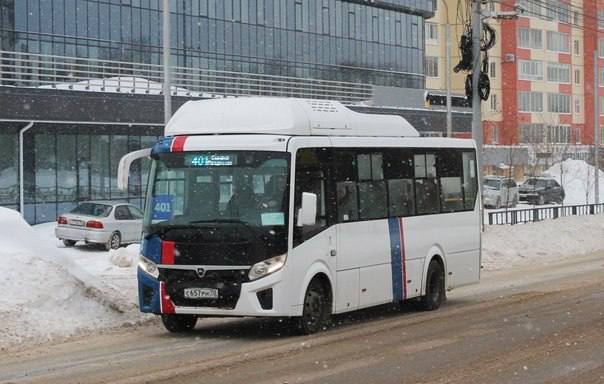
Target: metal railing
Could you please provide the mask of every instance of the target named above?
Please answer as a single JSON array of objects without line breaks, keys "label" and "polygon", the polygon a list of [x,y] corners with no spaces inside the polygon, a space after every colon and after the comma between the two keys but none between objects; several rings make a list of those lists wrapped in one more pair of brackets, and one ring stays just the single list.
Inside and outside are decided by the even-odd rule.
[{"label": "metal railing", "polygon": [[[7,51],[0,51],[0,86],[30,87],[88,91],[162,95],[162,65],[106,60],[26,53]],[[368,84],[283,76],[225,71],[186,67],[173,67],[172,76],[172,94],[181,96],[204,97],[259,96],[274,96],[325,99],[330,99],[349,104],[370,100],[373,94],[373,87]]]},{"label": "metal railing", "polygon": [[589,215],[600,214],[604,213],[604,203],[599,204],[574,205],[562,206],[536,207],[525,209],[503,210],[488,213],[488,225],[511,225],[542,221],[549,219],[556,219],[560,217]]}]

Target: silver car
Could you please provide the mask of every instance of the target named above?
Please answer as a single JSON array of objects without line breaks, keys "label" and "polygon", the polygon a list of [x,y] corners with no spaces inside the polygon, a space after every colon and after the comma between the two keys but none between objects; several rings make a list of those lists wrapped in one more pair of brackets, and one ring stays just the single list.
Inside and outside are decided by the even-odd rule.
[{"label": "silver car", "polygon": [[123,245],[140,241],[141,236],[143,212],[133,205],[127,203],[105,202],[82,202],[70,212],[59,216],[55,230],[55,234],[58,239],[62,240],[65,246],[70,247],[74,246],[78,240],[88,243],[95,243],[104,245],[107,250],[116,249]]},{"label": "silver car", "polygon": [[486,207],[500,208],[505,206],[510,207],[514,207],[518,204],[519,198],[519,193],[517,184],[514,179],[498,176],[485,176],[483,180],[483,205]]}]

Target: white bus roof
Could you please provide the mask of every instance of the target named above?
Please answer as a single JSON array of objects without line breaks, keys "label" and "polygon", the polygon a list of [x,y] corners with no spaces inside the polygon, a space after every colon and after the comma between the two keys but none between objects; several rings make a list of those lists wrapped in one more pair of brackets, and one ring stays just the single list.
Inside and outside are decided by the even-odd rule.
[{"label": "white bus roof", "polygon": [[165,127],[165,136],[221,134],[268,134],[309,136],[314,135],[329,136],[368,136],[419,137],[419,133],[402,116],[358,113],[335,101],[268,97],[242,97],[234,98],[189,101],[180,107]]}]

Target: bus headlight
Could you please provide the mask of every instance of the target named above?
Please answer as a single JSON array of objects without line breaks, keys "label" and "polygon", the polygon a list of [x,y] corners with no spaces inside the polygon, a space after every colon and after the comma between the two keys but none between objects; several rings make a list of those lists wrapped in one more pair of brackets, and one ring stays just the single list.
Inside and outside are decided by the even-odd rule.
[{"label": "bus headlight", "polygon": [[157,279],[159,276],[159,271],[156,264],[146,258],[142,256],[140,256],[138,264],[138,266],[142,271],[151,276]]},{"label": "bus headlight", "polygon": [[259,262],[253,265],[248,274],[250,281],[255,280],[275,272],[282,268],[284,264],[286,259],[286,255],[282,255]]}]

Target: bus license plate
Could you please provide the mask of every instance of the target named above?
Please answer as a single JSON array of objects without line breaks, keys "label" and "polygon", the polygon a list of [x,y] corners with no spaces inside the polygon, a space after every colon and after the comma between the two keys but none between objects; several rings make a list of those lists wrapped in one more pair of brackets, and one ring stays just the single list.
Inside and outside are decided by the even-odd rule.
[{"label": "bus license plate", "polygon": [[218,294],[218,289],[206,288],[184,288],[184,297],[187,299],[197,299],[195,300],[204,299],[217,299],[219,295]]}]

